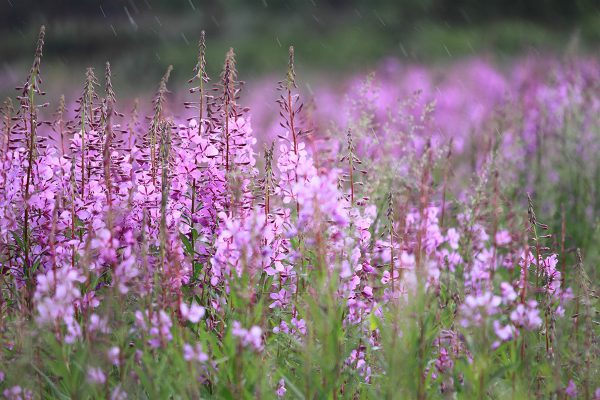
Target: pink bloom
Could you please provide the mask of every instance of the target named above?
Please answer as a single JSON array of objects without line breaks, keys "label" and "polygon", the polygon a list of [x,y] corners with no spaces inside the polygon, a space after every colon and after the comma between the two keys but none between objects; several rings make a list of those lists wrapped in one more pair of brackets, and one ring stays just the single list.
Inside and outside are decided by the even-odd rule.
[{"label": "pink bloom", "polygon": [[449,230],[448,228],[446,239],[451,248],[454,250],[458,249],[459,242],[460,238],[459,234],[455,228],[450,228]]},{"label": "pink bloom", "polygon": [[462,327],[474,326],[478,326],[485,322],[485,318],[493,315],[498,312],[498,307],[501,303],[501,297],[494,295],[490,292],[486,292],[478,296],[468,295],[465,299],[464,304],[460,307],[462,316],[461,323]]},{"label": "pink bloom", "polygon": [[110,396],[110,400],[125,400],[127,399],[127,395],[125,391],[122,390],[120,385],[117,385],[112,391]]},{"label": "pink bloom", "polygon": [[202,346],[199,342],[195,346],[185,343],[183,348],[184,356],[185,361],[197,361],[201,363],[207,362],[209,358],[207,354],[203,352]]},{"label": "pink bloom", "polygon": [[246,347],[249,346],[253,348],[254,350],[261,351],[263,347],[262,340],[262,330],[259,326],[254,326],[247,330],[241,327],[241,325],[238,321],[234,321],[232,328],[232,335],[237,337],[241,339],[242,346]]},{"label": "pink bloom", "polygon": [[276,393],[277,397],[281,398],[284,397],[285,394],[287,390],[285,387],[285,381],[283,378],[279,380],[277,390],[276,388]]},{"label": "pink bloom", "polygon": [[106,381],[106,377],[104,373],[100,368],[96,367],[89,367],[87,373],[87,379],[90,383],[95,384],[104,384]]},{"label": "pink bloom", "polygon": [[14,386],[10,388],[3,391],[3,396],[8,400],[29,400],[33,399],[33,394],[30,390],[24,389],[19,386]]},{"label": "pink bloom", "polygon": [[531,330],[541,327],[542,321],[539,315],[539,311],[537,308],[537,303],[535,300],[531,300],[526,305],[522,304],[518,304],[515,310],[510,314],[510,318],[515,325],[524,327],[529,330]]},{"label": "pink bloom", "polygon": [[205,308],[201,306],[194,302],[192,302],[191,306],[188,306],[187,303],[182,302],[180,305],[180,310],[182,317],[186,319],[192,323],[198,323],[202,318],[205,314]]},{"label": "pink bloom", "polygon": [[118,347],[114,346],[108,350],[108,357],[112,365],[117,366],[119,366],[120,362],[120,350]]},{"label": "pink bloom", "polygon": [[497,246],[503,246],[508,245],[511,241],[512,240],[510,234],[507,230],[501,230],[496,233],[495,237],[495,241]]},{"label": "pink bloom", "polygon": [[565,394],[571,398],[576,398],[578,393],[577,388],[575,382],[571,379],[570,378],[568,385],[565,389]]},{"label": "pink bloom", "polygon": [[502,282],[500,285],[501,292],[502,296],[502,300],[504,304],[509,304],[516,300],[518,296],[512,285],[506,282]]},{"label": "pink bloom", "polygon": [[269,308],[281,308],[285,307],[288,303],[291,297],[291,294],[286,291],[288,290],[282,289],[278,291],[280,292],[272,293],[270,295],[270,299],[275,300],[274,302],[270,304]]}]

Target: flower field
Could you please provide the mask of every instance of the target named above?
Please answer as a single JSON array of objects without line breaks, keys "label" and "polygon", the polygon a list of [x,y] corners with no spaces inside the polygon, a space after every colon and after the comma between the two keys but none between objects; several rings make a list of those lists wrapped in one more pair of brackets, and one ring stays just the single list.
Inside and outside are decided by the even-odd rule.
[{"label": "flower field", "polygon": [[42,77],[45,30],[42,26],[30,73],[15,97],[2,103],[0,131],[0,394],[9,399],[170,398],[403,399],[600,399],[600,333],[597,292],[600,230],[600,62],[592,58],[521,57],[503,68],[478,57],[437,69],[385,60],[376,71],[306,90],[290,47],[288,67],[277,79],[244,83],[239,79],[234,49],[226,53],[221,75],[208,77],[205,59],[210,38],[200,37],[196,66],[188,87],[170,88],[171,67],[165,72],[152,99],[141,99],[132,110],[113,87],[109,62],[103,72],[87,69],[78,97],[46,105]]}]

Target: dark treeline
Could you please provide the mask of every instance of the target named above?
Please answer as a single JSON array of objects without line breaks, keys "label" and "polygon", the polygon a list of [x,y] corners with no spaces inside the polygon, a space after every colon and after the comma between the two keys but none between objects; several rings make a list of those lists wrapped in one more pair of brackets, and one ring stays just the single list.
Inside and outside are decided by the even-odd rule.
[{"label": "dark treeline", "polygon": [[195,8],[202,9],[206,14],[215,15],[223,14],[235,10],[245,9],[264,16],[293,12],[315,14],[322,12],[367,12],[375,10],[392,17],[397,25],[416,18],[455,23],[481,22],[494,19],[515,18],[550,24],[571,24],[583,17],[600,13],[600,7],[597,0],[414,0],[225,0],[61,0],[47,1],[25,0],[2,0],[0,4],[0,22],[4,29],[21,28],[40,19],[59,19],[82,16],[103,18],[123,14],[126,7],[131,14],[150,13],[184,13]]}]

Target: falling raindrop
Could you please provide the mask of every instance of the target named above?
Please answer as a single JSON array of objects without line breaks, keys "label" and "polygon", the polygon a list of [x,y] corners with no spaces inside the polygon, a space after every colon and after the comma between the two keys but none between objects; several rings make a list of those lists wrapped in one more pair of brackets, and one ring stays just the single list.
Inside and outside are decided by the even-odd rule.
[{"label": "falling raindrop", "polygon": [[376,10],[373,10],[373,14],[374,13],[376,17],[380,22],[383,26],[387,26],[386,25],[384,21]]},{"label": "falling raindrop", "polygon": [[138,27],[137,23],[135,21],[129,11],[126,5],[124,8],[124,9],[130,23],[137,32]]},{"label": "falling raindrop", "polygon": [[450,51],[446,45],[444,44],[442,44],[444,48],[448,55],[448,56],[452,57],[452,55]]},{"label": "falling raindrop", "polygon": [[186,36],[183,32],[181,32],[181,36],[184,41],[186,45],[189,45],[189,42]]}]

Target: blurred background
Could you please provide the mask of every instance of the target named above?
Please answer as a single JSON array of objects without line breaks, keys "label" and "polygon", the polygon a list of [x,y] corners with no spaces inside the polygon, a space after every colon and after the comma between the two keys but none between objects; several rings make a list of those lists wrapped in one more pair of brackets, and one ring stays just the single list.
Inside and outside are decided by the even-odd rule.
[{"label": "blurred background", "polygon": [[207,33],[209,71],[214,78],[221,67],[224,54],[231,45],[238,55],[238,68],[241,78],[246,80],[275,71],[282,76],[287,60],[287,47],[292,44],[296,47],[298,65],[305,77],[311,74],[334,76],[359,70],[364,71],[386,57],[392,56],[409,63],[442,64],[473,55],[486,55],[501,63],[523,53],[544,53],[597,52],[600,41],[600,3],[596,0],[273,0],[64,0],[43,1],[22,0],[0,0],[0,96],[13,95],[13,88],[24,80],[32,60],[37,33],[42,23],[48,28],[42,71],[48,92],[78,90],[87,65],[101,69],[106,59],[111,61],[118,93],[142,93],[153,90],[168,64],[174,64],[173,80],[175,85],[183,84],[192,74],[200,30],[205,29]]}]

